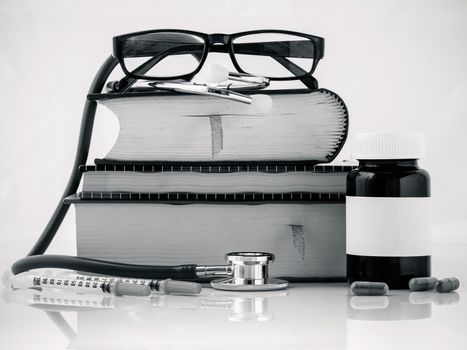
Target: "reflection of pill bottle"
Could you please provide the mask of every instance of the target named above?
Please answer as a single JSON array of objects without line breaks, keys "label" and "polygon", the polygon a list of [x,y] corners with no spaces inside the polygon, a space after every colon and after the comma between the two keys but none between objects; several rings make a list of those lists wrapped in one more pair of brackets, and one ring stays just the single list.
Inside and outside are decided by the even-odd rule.
[{"label": "reflection of pill bottle", "polygon": [[353,140],[353,157],[359,160],[359,167],[350,172],[347,178],[346,223],[347,278],[350,283],[354,281],[375,281],[387,283],[390,289],[407,289],[409,280],[414,277],[431,276],[431,240],[429,214],[430,180],[429,173],[418,166],[418,159],[424,157],[424,140],[422,134],[357,134]]}]

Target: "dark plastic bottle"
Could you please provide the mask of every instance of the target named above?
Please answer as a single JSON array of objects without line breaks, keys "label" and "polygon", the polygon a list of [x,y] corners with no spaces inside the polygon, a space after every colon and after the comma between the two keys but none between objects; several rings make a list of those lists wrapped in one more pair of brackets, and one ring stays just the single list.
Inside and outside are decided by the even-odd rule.
[{"label": "dark plastic bottle", "polygon": [[[356,281],[374,281],[387,283],[390,289],[407,289],[410,278],[430,276],[431,272],[430,231],[428,208],[428,197],[430,197],[430,178],[428,172],[420,168],[417,159],[359,159],[359,167],[348,174],[347,181],[347,276],[349,283]],[[380,158],[384,155],[395,156],[413,154],[418,157],[423,151],[420,144],[411,148],[387,152],[388,136],[384,138],[385,142],[379,147],[377,138],[373,135],[372,150],[365,153],[357,152],[356,158],[369,158],[373,154]],[[400,141],[401,136],[397,135],[393,142]],[[363,135],[363,144],[367,135]]]}]

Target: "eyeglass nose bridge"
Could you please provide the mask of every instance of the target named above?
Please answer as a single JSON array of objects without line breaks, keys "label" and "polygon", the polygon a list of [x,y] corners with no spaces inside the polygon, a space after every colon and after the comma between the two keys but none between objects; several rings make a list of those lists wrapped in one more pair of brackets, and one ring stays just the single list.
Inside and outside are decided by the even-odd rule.
[{"label": "eyeglass nose bridge", "polygon": [[215,34],[210,34],[208,37],[209,43],[210,45],[217,44],[222,44],[227,45],[229,40],[230,35],[219,33],[213,33]]}]

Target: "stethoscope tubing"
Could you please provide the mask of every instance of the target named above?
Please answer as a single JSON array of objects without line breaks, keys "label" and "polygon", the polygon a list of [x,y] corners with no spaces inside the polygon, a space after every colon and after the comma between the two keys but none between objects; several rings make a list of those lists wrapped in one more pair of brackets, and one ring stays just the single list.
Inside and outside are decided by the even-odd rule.
[{"label": "stethoscope tubing", "polygon": [[12,265],[11,270],[14,275],[34,269],[43,268],[53,268],[73,270],[83,272],[109,276],[123,276],[132,278],[151,279],[163,279],[170,278],[180,280],[193,280],[198,279],[196,269],[198,265],[192,264],[169,266],[145,265],[121,263],[95,259],[62,255],[36,255],[25,257],[17,261]]},{"label": "stethoscope tubing", "polygon": [[[161,266],[128,264],[88,258],[63,255],[44,255],[68,211],[70,205],[64,202],[65,198],[77,191],[82,175],[78,169],[80,165],[85,164],[88,156],[97,104],[96,102],[87,99],[83,113],[79,140],[75,158],[73,170],[64,193],[46,227],[27,256],[15,262],[11,268],[13,275],[39,268],[57,268],[104,275],[148,279],[163,279],[170,278],[182,280],[194,280],[199,278],[196,269],[198,265],[191,264],[172,266]],[[89,93],[101,93],[107,79],[117,64],[116,57],[110,56],[102,65],[96,75],[89,89]]]}]

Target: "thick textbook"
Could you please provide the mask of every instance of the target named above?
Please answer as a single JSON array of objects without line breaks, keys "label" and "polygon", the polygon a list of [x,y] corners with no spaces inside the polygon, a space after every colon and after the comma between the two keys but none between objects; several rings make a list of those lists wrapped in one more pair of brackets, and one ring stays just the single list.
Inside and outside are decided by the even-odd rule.
[{"label": "thick textbook", "polygon": [[76,204],[77,250],[79,256],[126,263],[164,265],[175,265],[188,263],[205,264],[224,264],[224,254],[233,251],[267,251],[276,255],[276,261],[270,266],[270,276],[311,280],[345,279],[345,206],[343,199],[311,200],[293,200],[281,199],[265,201],[203,200],[164,198],[157,200],[146,198],[133,200],[126,197],[121,198],[87,200],[69,196],[68,202]]},{"label": "thick textbook", "polygon": [[82,198],[97,198],[104,197],[109,198],[111,192],[115,197],[121,193],[152,193],[156,194],[167,193],[227,194],[240,193],[274,194],[303,193],[308,198],[308,193],[345,194],[346,176],[353,166],[345,165],[251,165],[244,166],[220,165],[176,165],[172,163],[163,165],[111,165],[81,166],[80,170],[83,174],[83,183],[82,192],[78,195]]},{"label": "thick textbook", "polygon": [[143,92],[127,94],[116,93],[89,95],[88,98],[96,100],[109,109],[118,117],[120,125],[119,135],[115,144],[105,158],[108,162],[115,161],[143,162],[164,161],[209,162],[222,161],[226,162],[239,161],[291,161],[330,162],[338,153],[346,139],[348,127],[348,111],[342,99],[332,91],[324,89],[312,90],[251,92],[269,94],[272,99],[272,110],[265,114],[259,114],[249,105],[229,100],[208,96]]}]

